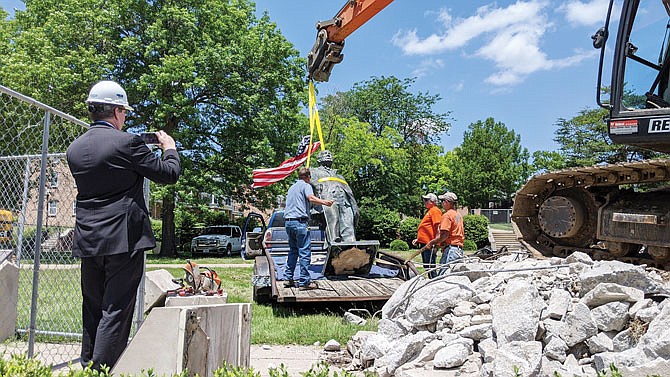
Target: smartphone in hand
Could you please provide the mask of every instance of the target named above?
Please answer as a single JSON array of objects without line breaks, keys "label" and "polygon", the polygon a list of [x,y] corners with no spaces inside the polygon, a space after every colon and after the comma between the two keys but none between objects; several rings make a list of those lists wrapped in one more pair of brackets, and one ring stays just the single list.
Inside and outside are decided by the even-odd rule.
[{"label": "smartphone in hand", "polygon": [[145,143],[146,144],[159,144],[159,141],[157,136],[156,133],[152,132],[145,132],[140,134],[140,136]]}]

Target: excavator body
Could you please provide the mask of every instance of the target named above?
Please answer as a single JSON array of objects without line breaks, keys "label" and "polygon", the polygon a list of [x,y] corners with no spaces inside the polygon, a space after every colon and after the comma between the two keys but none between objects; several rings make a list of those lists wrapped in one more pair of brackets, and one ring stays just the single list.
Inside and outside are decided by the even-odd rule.
[{"label": "excavator body", "polygon": [[[645,264],[668,269],[670,262],[670,159],[657,159],[568,169],[536,175],[527,182],[516,194],[512,217],[527,245],[546,255],[564,256],[576,250],[583,251],[599,259],[614,259]],[[670,27],[670,6],[668,0],[624,0],[619,17],[618,31],[613,49],[606,49],[610,21],[614,7],[614,0],[610,4],[605,25],[593,37],[595,47],[601,50],[597,93],[597,103],[609,111],[607,121],[609,136],[613,142],[664,153],[670,153],[670,52],[668,48]],[[610,101],[601,101],[601,81],[606,51],[613,51]],[[649,39],[650,32],[655,36]]]}]

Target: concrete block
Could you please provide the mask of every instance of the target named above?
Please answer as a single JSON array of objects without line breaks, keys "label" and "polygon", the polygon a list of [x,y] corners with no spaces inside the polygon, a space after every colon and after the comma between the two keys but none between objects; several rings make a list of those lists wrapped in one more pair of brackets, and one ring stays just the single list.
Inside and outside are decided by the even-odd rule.
[{"label": "concrete block", "polygon": [[165,305],[166,295],[166,291],[180,288],[180,285],[172,281],[173,277],[167,270],[159,269],[160,270],[148,271],[145,275],[145,285],[144,308],[145,315],[154,307],[161,307]]},{"label": "concrete block", "polygon": [[180,297],[181,296],[167,297],[165,300],[165,307],[184,306],[206,306],[226,304],[227,300],[227,293],[224,292],[220,295],[209,296],[199,295]]},{"label": "concrete block", "polygon": [[178,374],[188,368],[189,376],[212,376],[215,370],[225,362],[235,366],[249,367],[250,351],[251,304],[225,304],[225,305],[157,307],[153,309],[112,370],[113,374],[139,375],[141,371],[153,368],[156,375],[169,375]]},{"label": "concrete block", "polygon": [[18,292],[18,284],[19,270],[18,266],[6,260],[0,264],[0,342],[10,337],[15,335],[17,314]]}]

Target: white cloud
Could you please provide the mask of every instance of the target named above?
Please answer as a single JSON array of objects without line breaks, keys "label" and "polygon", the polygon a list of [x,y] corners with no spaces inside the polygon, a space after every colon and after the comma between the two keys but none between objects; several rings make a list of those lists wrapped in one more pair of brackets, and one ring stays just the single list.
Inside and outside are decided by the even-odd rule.
[{"label": "white cloud", "polygon": [[433,71],[444,67],[445,63],[442,59],[435,59],[429,58],[431,59],[426,59],[422,61],[416,69],[412,72],[414,76],[419,77],[423,77],[427,75]]},{"label": "white cloud", "polygon": [[587,58],[593,56],[593,53],[575,52],[573,56],[561,59],[552,59],[540,48],[542,39],[547,31],[554,27],[547,15],[547,11],[552,9],[552,3],[544,0],[519,1],[504,8],[491,5],[480,7],[472,16],[465,18],[453,18],[446,9],[441,9],[436,19],[445,26],[444,32],[430,35],[424,38],[419,38],[417,29],[398,33],[393,37],[392,42],[408,55],[433,55],[478,44],[473,55],[495,63],[497,70],[484,81],[497,86],[507,86],[520,83],[530,74],[537,71],[574,65]]},{"label": "white cloud", "polygon": [[[572,23],[580,25],[591,26],[605,23],[604,22],[609,4],[609,0],[592,0],[584,2],[577,0],[572,0],[558,8],[560,11],[564,12],[567,20]],[[616,6],[613,15],[618,14],[618,6]]]}]

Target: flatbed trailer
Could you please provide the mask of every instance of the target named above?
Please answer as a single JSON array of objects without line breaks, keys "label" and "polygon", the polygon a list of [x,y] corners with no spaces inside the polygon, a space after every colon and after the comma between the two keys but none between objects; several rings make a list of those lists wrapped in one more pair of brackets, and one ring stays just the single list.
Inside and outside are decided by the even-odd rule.
[{"label": "flatbed trailer", "polygon": [[[331,275],[324,276],[316,281],[320,288],[311,290],[300,290],[296,287],[288,288],[284,287],[284,280],[280,280],[276,271],[277,261],[287,257],[284,255],[278,255],[264,254],[255,258],[253,281],[254,287],[254,300],[259,303],[268,303],[274,301],[278,303],[353,302],[376,301],[387,301],[398,287],[406,281],[419,274],[417,270],[411,261],[407,261],[402,258],[383,251],[376,251],[374,264],[379,267],[398,271],[396,276],[383,276]],[[313,253],[311,268],[316,269],[322,268],[325,272],[329,261],[328,253]]]}]

